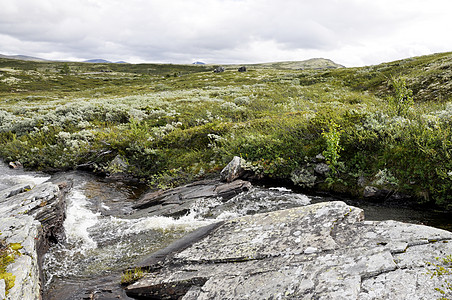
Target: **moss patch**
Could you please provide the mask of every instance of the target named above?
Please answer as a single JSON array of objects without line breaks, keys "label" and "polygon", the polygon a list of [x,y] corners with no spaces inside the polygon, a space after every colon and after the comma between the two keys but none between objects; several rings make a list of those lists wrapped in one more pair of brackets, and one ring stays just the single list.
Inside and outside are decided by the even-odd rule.
[{"label": "moss patch", "polygon": [[5,244],[3,240],[0,240],[0,280],[3,279],[6,285],[6,295],[8,292],[15,284],[15,276],[11,273],[7,272],[7,266],[14,262],[16,257],[21,254],[17,251],[22,248],[21,243],[15,243],[8,245]]}]

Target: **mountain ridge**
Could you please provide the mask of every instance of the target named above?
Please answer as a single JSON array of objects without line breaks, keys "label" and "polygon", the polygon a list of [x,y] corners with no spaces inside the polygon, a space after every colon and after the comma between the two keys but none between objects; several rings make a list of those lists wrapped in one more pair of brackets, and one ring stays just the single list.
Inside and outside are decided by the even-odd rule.
[{"label": "mountain ridge", "polygon": [[[225,64],[226,68],[235,68],[241,66],[253,67],[267,69],[291,69],[295,70],[314,69],[323,69],[346,68],[342,65],[336,63],[330,59],[320,58],[311,58],[311,59],[296,61],[289,61],[257,63],[233,64]],[[51,61],[60,62],[73,62],[75,61],[61,60],[50,60],[44,59],[37,57],[28,56],[24,55],[6,55],[0,54],[0,58],[13,59],[17,60],[32,61],[53,62]],[[91,59],[80,61],[84,63],[117,64],[125,64],[128,62],[122,61],[113,62],[105,59],[98,58],[96,59]],[[207,64],[199,62],[196,62],[191,64],[200,65],[222,65],[220,64]],[[145,63],[148,64],[155,64],[153,63]]]}]

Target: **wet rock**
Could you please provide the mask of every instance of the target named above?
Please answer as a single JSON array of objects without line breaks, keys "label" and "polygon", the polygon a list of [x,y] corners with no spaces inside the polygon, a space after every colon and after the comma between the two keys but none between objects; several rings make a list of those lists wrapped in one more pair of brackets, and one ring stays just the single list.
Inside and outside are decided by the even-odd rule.
[{"label": "wet rock", "polygon": [[237,156],[235,156],[227,166],[221,171],[220,176],[220,180],[222,181],[231,182],[241,177],[245,174],[246,171],[244,170],[242,166],[244,162],[245,161],[241,158]]},{"label": "wet rock", "polygon": [[364,198],[368,198],[376,200],[383,200],[388,197],[388,196],[390,193],[390,191],[384,189],[380,189],[373,186],[365,186],[363,193],[363,196]]},{"label": "wet rock", "polygon": [[156,215],[176,217],[187,214],[197,201],[206,201],[209,199],[221,198],[224,202],[244,191],[248,191],[252,186],[250,182],[241,180],[236,180],[229,183],[220,182],[215,180],[205,180],[196,182],[169,190],[165,191],[161,190],[145,194],[142,198],[137,201],[133,208],[140,209],[130,217],[139,217],[149,215]]},{"label": "wet rock", "polygon": [[129,297],[157,297],[161,299],[388,299],[433,299],[441,296],[433,287],[441,285],[437,278],[430,278],[428,261],[452,251],[452,233],[430,227],[391,221],[365,221],[362,210],[338,201],[322,203],[296,208],[242,217],[225,222],[212,230],[203,238],[196,240],[190,245],[173,252],[169,251],[157,261],[149,261],[147,266],[150,271],[145,277],[125,289]]}]

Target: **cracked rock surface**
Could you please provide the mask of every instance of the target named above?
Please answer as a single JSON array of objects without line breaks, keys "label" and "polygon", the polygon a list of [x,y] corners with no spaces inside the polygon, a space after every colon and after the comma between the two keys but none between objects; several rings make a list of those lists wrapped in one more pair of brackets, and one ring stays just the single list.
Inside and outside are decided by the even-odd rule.
[{"label": "cracked rock surface", "polygon": [[391,221],[365,221],[362,210],[338,201],[321,203],[290,209],[242,217],[228,221],[216,227],[207,235],[183,249],[167,255],[147,266],[150,271],[144,278],[128,286],[126,290],[128,296],[139,298],[172,299],[400,299],[435,299],[441,296],[434,288],[441,286],[440,278],[430,276],[428,262],[436,262],[435,257],[444,256],[452,252],[452,232],[424,226]]},{"label": "cracked rock surface", "polygon": [[[41,287],[40,260],[52,241],[64,238],[62,223],[64,219],[64,208],[63,193],[57,185],[47,182],[36,184],[32,178],[27,182],[23,182],[27,179],[19,177],[11,177],[10,181],[0,187],[0,236],[6,245],[15,244],[19,247],[14,261],[7,266],[6,272],[11,273],[15,278],[14,286],[10,289],[6,299],[14,299],[29,300],[41,299]],[[2,294],[6,294],[5,287],[0,284],[0,300]],[[21,182],[15,182],[14,179],[21,180]]]}]

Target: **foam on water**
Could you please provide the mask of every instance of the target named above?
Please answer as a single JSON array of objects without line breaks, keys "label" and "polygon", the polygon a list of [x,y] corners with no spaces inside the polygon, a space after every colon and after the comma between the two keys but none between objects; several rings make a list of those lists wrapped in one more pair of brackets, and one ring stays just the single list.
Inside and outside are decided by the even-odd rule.
[{"label": "foam on water", "polygon": [[68,279],[97,277],[112,272],[117,272],[134,265],[152,253],[163,248],[175,240],[200,227],[222,220],[227,220],[236,217],[260,212],[309,204],[309,198],[303,195],[296,196],[289,190],[281,188],[269,190],[254,188],[247,192],[242,193],[226,201],[220,198],[199,199],[192,204],[188,214],[179,218],[160,216],[143,217],[134,219],[126,215],[109,215],[111,205],[115,206],[116,211],[121,212],[118,208],[121,200],[110,199],[126,199],[127,193],[123,195],[118,186],[94,180],[88,180],[81,178],[69,194],[67,201],[67,215],[64,226],[67,237],[67,241],[51,248],[44,258],[44,270],[46,271],[47,287],[54,282],[64,281]]},{"label": "foam on water", "polygon": [[47,279],[46,286],[52,283],[55,278],[82,277],[113,271],[133,265],[137,260],[159,249],[174,240],[183,236],[188,232],[209,224],[215,221],[200,218],[198,213],[194,212],[177,219],[161,216],[152,216],[133,219],[114,216],[104,216],[96,210],[96,206],[105,209],[105,203],[96,203],[84,194],[84,184],[73,188],[67,199],[67,210],[64,225],[67,241],[51,248],[44,258],[44,267]]},{"label": "foam on water", "polygon": [[51,176],[46,176],[36,173],[31,173],[25,174],[23,170],[15,170],[10,168],[0,161],[0,190],[5,189],[11,187],[15,185],[23,184],[27,184],[33,187],[49,180]]},{"label": "foam on water", "polygon": [[68,244],[77,245],[81,252],[97,247],[97,243],[89,235],[88,229],[92,227],[98,223],[100,215],[100,213],[93,213],[87,206],[89,203],[83,193],[78,188],[74,188],[68,197],[68,202],[67,207],[66,218],[64,222],[64,227]]}]

